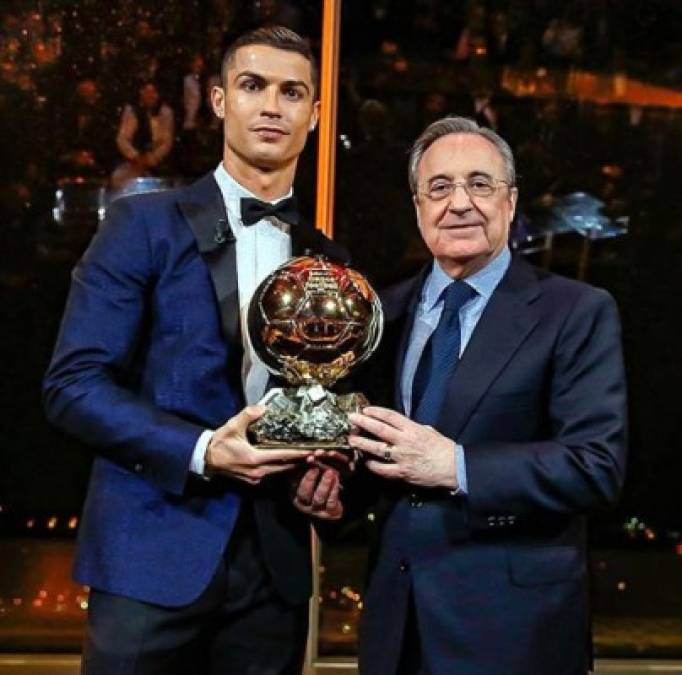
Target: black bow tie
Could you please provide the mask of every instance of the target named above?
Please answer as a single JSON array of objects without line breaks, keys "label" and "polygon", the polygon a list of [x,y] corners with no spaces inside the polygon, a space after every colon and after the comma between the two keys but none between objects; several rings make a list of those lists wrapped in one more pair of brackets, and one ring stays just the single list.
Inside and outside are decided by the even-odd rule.
[{"label": "black bow tie", "polygon": [[248,226],[252,225],[269,216],[274,216],[280,220],[291,225],[296,225],[300,221],[295,198],[293,196],[272,204],[253,198],[242,198],[240,202],[241,210],[241,217],[243,225]]}]

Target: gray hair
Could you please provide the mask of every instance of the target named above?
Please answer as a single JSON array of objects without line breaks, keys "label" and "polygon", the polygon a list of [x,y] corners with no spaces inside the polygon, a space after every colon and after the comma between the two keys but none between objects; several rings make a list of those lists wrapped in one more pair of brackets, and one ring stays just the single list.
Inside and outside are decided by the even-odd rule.
[{"label": "gray hair", "polygon": [[410,188],[413,194],[418,192],[417,173],[419,164],[428,147],[441,137],[451,134],[471,134],[481,136],[494,145],[502,157],[510,187],[515,186],[516,182],[515,164],[512,151],[508,143],[494,131],[486,127],[481,127],[472,119],[456,116],[448,116],[440,119],[430,124],[415,141],[410,151],[408,171]]}]

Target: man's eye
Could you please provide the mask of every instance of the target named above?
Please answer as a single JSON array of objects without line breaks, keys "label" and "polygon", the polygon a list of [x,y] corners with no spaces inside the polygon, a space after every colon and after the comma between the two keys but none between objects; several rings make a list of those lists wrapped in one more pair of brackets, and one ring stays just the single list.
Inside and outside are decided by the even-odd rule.
[{"label": "man's eye", "polygon": [[285,96],[290,99],[294,100],[298,100],[302,98],[303,94],[299,89],[293,88],[288,88],[284,90]]},{"label": "man's eye", "polygon": [[258,83],[254,80],[245,80],[242,84],[242,88],[247,91],[257,91],[259,87],[258,88]]},{"label": "man's eye", "polygon": [[431,194],[436,196],[441,195],[448,193],[451,189],[451,184],[446,182],[440,183],[435,183],[430,186],[429,190]]},{"label": "man's eye", "polygon": [[480,179],[474,179],[469,182],[469,187],[476,189],[488,189],[493,186],[488,180],[478,178]]}]

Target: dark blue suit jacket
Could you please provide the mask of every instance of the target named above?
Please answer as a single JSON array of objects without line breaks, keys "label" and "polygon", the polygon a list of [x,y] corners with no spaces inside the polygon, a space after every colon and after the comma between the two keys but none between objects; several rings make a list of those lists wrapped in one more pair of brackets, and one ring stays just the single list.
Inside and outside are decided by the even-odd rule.
[{"label": "dark blue suit jacket", "polygon": [[[464,446],[469,490],[465,498],[437,490],[415,490],[376,479],[372,490],[383,495],[376,506],[373,551],[361,633],[361,672],[367,675],[393,675],[398,661],[409,595],[412,588],[422,644],[430,675],[585,675],[589,667],[589,618],[587,601],[585,513],[615,502],[623,483],[626,451],[626,395],[618,313],[612,298],[604,291],[537,270],[521,260],[514,260],[489,302],[452,377],[437,429]],[[372,366],[383,373],[396,372],[392,391],[383,393],[400,410],[399,382],[406,346],[425,272],[383,295],[387,318],[384,354],[395,362],[392,367],[379,356]],[[373,396],[382,397],[379,386]]]},{"label": "dark blue suit jacket", "polygon": [[[310,591],[309,522],[290,505],[286,490],[273,479],[257,489],[245,489],[240,483],[216,478],[208,483],[188,471],[195,444],[203,429],[219,427],[244,406],[240,380],[241,348],[234,240],[228,229],[223,198],[211,174],[189,187],[169,192],[121,199],[112,204],[106,220],[73,273],[72,285],[54,355],[44,382],[44,401],[51,422],[98,448],[79,532],[75,576],[80,582],[105,591],[168,606],[180,606],[194,600],[207,586],[225,550],[244,492],[253,501],[266,559],[281,596],[292,602],[304,602]],[[293,255],[316,251],[338,258],[343,252],[311,227],[292,228]]]}]

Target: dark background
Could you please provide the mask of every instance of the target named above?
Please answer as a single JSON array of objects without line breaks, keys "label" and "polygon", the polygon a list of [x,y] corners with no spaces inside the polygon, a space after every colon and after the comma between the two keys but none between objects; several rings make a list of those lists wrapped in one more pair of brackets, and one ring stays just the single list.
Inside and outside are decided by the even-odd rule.
[{"label": "dark background", "polygon": [[[557,198],[581,190],[603,200],[608,216],[630,218],[625,236],[592,242],[583,277],[613,293],[621,309],[630,398],[631,454],[625,495],[619,508],[596,518],[592,534],[597,546],[653,553],[682,553],[682,459],[680,389],[682,383],[680,269],[682,262],[682,221],[680,169],[682,122],[678,99],[682,89],[682,7],[677,0],[480,0],[476,1],[426,0],[346,0],[343,4],[337,159],[336,236],[351,249],[355,262],[381,287],[416,269],[427,258],[418,238],[406,175],[408,145],[429,121],[448,113],[475,115],[475,94],[489,95],[494,113],[494,125],[515,149],[520,179],[520,227],[545,227]],[[214,167],[221,157],[221,137],[205,116],[194,146],[182,135],[182,79],[192,54],[203,54],[207,76],[217,72],[224,44],[244,29],[279,21],[309,36],[319,51],[321,2],[172,0],[162,3],[140,0],[4,0],[0,8],[0,361],[4,366],[0,387],[0,532],[8,536],[36,537],[73,536],[67,518],[79,514],[89,471],[91,451],[47,426],[41,410],[40,385],[56,335],[72,267],[97,223],[75,236],[52,221],[55,191],[64,180],[79,176],[59,159],[70,133],[67,121],[74,111],[76,83],[87,77],[98,82],[101,125],[92,143],[101,158],[100,170],[84,178],[103,184],[119,159],[114,140],[123,104],[134,100],[139,83],[151,76],[176,115],[176,144],[166,174],[183,183]],[[569,276],[578,276],[585,238],[575,232],[555,236],[551,252],[529,255],[532,260]],[[314,214],[315,138],[311,138],[297,177],[297,193],[305,211]],[[618,88],[623,79],[668,89],[670,104],[630,99]],[[581,96],[577,74],[593,73],[603,84],[599,97]],[[46,526],[52,514],[60,517],[56,529]]]}]

